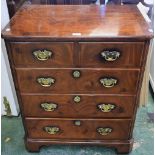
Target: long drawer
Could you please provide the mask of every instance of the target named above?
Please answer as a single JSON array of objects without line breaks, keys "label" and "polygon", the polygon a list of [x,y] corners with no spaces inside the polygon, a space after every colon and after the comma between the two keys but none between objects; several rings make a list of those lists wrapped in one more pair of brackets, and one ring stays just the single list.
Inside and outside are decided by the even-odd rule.
[{"label": "long drawer", "polygon": [[98,69],[94,70],[88,69],[80,69],[78,72],[73,69],[74,70],[68,69],[28,69],[24,68],[26,69],[17,69],[17,78],[19,86],[20,91],[23,93],[79,93],[94,93],[111,94],[115,93],[122,94],[135,94],[137,89],[139,76],[139,70],[108,70]]},{"label": "long drawer", "polygon": [[73,118],[117,118],[121,117],[124,118],[128,117],[132,117],[133,112],[134,108],[135,98],[131,96],[116,96],[112,95],[108,96],[102,95],[76,95],[78,94],[72,95],[64,95],[62,94],[58,95],[54,95],[50,94],[52,95],[22,95],[22,99],[24,116],[27,117],[48,117],[53,118],[57,117],[64,118],[62,117]]},{"label": "long drawer", "polygon": [[129,133],[131,121],[129,120],[124,120],[116,119],[118,120],[106,119],[77,119],[48,119],[50,118],[42,119],[26,118],[25,122],[28,130],[28,137],[33,138],[52,139],[60,139],[58,138],[65,139],[89,139],[94,140],[92,139],[101,140],[119,140],[125,140],[129,138]]}]

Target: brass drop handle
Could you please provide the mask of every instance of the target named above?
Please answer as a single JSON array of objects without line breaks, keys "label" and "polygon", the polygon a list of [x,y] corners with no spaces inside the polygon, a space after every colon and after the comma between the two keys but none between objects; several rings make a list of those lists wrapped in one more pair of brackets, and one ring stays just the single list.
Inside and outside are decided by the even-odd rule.
[{"label": "brass drop handle", "polygon": [[113,104],[99,104],[98,107],[101,111],[105,113],[110,112],[114,109],[115,109],[116,106]]},{"label": "brass drop handle", "polygon": [[37,82],[43,87],[48,87],[52,86],[55,82],[55,79],[51,77],[48,78],[44,77],[40,77],[42,78],[37,78]]},{"label": "brass drop handle", "polygon": [[112,128],[106,127],[99,127],[101,128],[97,128],[97,132],[101,135],[105,136],[111,133],[112,132]]},{"label": "brass drop handle", "polygon": [[33,51],[33,53],[34,57],[40,61],[45,61],[49,59],[49,57],[50,59],[52,55],[52,51],[46,50],[36,50],[38,51]]},{"label": "brass drop handle", "polygon": [[45,128],[44,126],[44,131],[48,133],[49,134],[54,135],[60,132],[60,128],[59,127],[51,126],[46,126]]},{"label": "brass drop handle", "polygon": [[81,97],[79,96],[75,96],[73,99],[75,103],[79,103],[81,101]]},{"label": "brass drop handle", "polygon": [[114,51],[108,50],[103,51],[101,53],[101,57],[105,59],[107,61],[114,61],[119,58],[120,54],[120,52],[113,50]]},{"label": "brass drop handle", "polygon": [[117,84],[118,80],[113,78],[102,78],[101,77],[100,82],[104,87],[109,88],[113,87]]},{"label": "brass drop handle", "polygon": [[41,108],[45,111],[51,112],[55,110],[58,106],[58,105],[54,103],[50,103],[46,102],[47,103],[41,103]]},{"label": "brass drop handle", "polygon": [[75,70],[75,72],[74,70],[72,74],[74,78],[80,78],[81,74],[82,73],[78,70]]}]

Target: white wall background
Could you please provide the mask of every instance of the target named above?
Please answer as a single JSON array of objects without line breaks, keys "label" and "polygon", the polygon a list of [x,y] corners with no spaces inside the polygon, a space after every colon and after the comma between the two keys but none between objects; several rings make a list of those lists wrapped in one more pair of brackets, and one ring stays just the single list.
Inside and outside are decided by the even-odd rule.
[{"label": "white wall background", "polygon": [[[5,40],[1,39],[1,57],[1,114],[4,115],[6,114],[3,102],[3,97],[6,96],[10,104],[11,109],[12,113],[12,115],[17,116],[19,112],[19,108],[17,103],[17,99],[13,82],[10,69],[7,55],[5,46],[4,41]],[[6,0],[2,0],[1,3],[1,29],[3,29],[9,21],[8,9],[7,8]]]}]

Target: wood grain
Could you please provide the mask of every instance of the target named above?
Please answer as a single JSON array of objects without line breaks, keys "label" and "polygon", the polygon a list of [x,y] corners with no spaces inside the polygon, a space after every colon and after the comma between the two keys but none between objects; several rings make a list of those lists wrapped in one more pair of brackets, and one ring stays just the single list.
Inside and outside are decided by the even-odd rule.
[{"label": "wood grain", "polygon": [[[54,67],[65,68],[63,67],[69,68],[76,67],[77,62],[79,67],[93,68],[114,67],[116,68],[119,67],[133,68],[135,67],[139,68],[141,66],[141,62],[143,51],[144,42],[131,42],[127,43],[119,42],[114,43],[112,42],[90,42],[82,43],[82,42],[76,45],[71,42],[66,43],[60,42],[41,42],[43,43],[37,42],[32,42],[34,43],[26,42],[12,42],[11,45],[13,57],[13,60],[16,67],[25,67],[30,68],[34,67],[43,68],[56,68]],[[111,62],[107,61],[102,57],[101,56],[101,52],[105,51],[106,50],[115,50],[119,52],[120,54],[119,58],[114,61]],[[48,50],[52,52],[52,57],[45,61],[40,61],[35,58],[33,54],[33,52],[39,50]],[[75,58],[73,57],[76,56]]]},{"label": "wood grain", "polygon": [[[121,67],[130,68],[137,67],[137,68],[141,66],[141,60],[143,52],[144,43],[142,42],[110,42],[81,42],[80,45],[81,50],[80,51],[80,57],[81,63],[79,64],[83,67],[96,67],[100,68],[105,67],[110,67],[114,68]],[[116,51],[120,53],[120,56],[116,60],[111,62],[107,61],[102,57],[101,56],[101,52],[106,51],[108,50],[111,51]]]},{"label": "wood grain", "polygon": [[[75,69],[17,69],[17,76],[20,92],[25,93],[84,93],[109,94],[135,94],[137,90],[139,73],[139,70],[112,70],[106,69],[108,70],[100,69],[80,69],[81,74],[81,78],[74,78],[72,74]],[[48,87],[43,87],[37,82],[37,78],[41,78],[39,77],[47,77],[54,78],[55,82],[52,86]],[[110,88],[105,87],[100,83],[100,79],[105,78],[107,78],[105,77],[117,79],[117,83],[114,87]]]},{"label": "wood grain", "polygon": [[48,4],[53,5],[80,5],[80,4],[84,5],[88,4],[92,4],[96,2],[96,0],[45,0],[47,1],[41,0],[31,0],[31,4],[37,4],[48,5],[46,4],[50,5]]},{"label": "wood grain", "polygon": [[108,6],[100,5],[102,6],[92,5],[58,5],[54,6],[50,5],[26,5],[21,8],[11,20],[10,22],[2,32],[2,37],[9,40],[34,40],[38,41],[52,40],[56,41],[61,40],[94,40],[106,40],[110,39],[116,40],[120,40],[124,41],[126,39],[131,40],[135,39],[144,40],[151,38],[153,33],[149,32],[149,27],[143,18],[141,14],[136,6],[130,6],[126,5],[124,6],[106,5]]},{"label": "wood grain", "polygon": [[[73,57],[74,51],[73,43],[68,43],[62,42],[64,43],[52,42],[41,42],[43,43],[37,42],[33,43],[29,42],[12,42],[11,45],[13,57],[13,59],[15,66],[20,67],[36,67],[40,68],[51,67],[51,68],[56,67],[73,67],[74,65]],[[33,52],[39,50],[47,50],[52,52],[52,57],[47,60],[43,61],[39,61],[38,59],[34,57]]]},{"label": "wood grain", "polygon": [[90,146],[97,145],[101,147],[105,147],[109,148],[114,147],[118,154],[126,153],[130,153],[132,149],[134,141],[133,139],[127,140],[120,140],[116,141],[110,140],[66,140],[61,140],[43,139],[39,139],[25,138],[25,143],[26,147],[29,152],[37,152],[39,151],[41,147],[46,146],[51,146],[56,144],[65,145],[81,145],[81,144],[86,146]]},{"label": "wood grain", "polygon": [[[27,117],[47,117],[54,118],[58,117],[65,118],[105,118],[123,118],[132,117],[134,107],[135,103],[135,97],[131,96],[123,96],[109,95],[111,96],[103,95],[89,95],[91,94],[85,95],[78,94],[72,95],[66,95],[61,94],[57,95],[22,95],[23,109],[24,115]],[[101,104],[110,104],[115,105],[115,108],[109,112],[102,112],[97,106]],[[53,111],[46,111],[42,108],[41,107],[41,103],[52,103],[57,104],[57,108]],[[80,96],[81,100],[79,103],[74,102],[74,97],[77,97],[75,96]]]},{"label": "wood grain", "polygon": [[[42,119],[26,118],[25,121],[26,121],[26,125],[28,129],[28,137],[31,138],[53,139],[61,138],[62,139],[86,139],[84,140],[92,139],[90,140],[96,139],[101,140],[99,139],[106,140],[115,140],[119,139],[122,140],[126,140],[130,137],[128,137],[129,133],[130,120],[107,120],[102,119],[98,120],[88,119],[77,119],[79,118],[73,119],[51,119],[45,118],[47,119]],[[46,126],[55,126],[60,128],[60,132],[54,135],[51,135],[45,132],[43,129]],[[95,131],[100,127],[107,127],[112,128],[112,132],[109,134],[105,136],[101,136],[98,132]],[[73,123],[77,120],[81,121],[81,125],[79,126],[77,126]]]}]

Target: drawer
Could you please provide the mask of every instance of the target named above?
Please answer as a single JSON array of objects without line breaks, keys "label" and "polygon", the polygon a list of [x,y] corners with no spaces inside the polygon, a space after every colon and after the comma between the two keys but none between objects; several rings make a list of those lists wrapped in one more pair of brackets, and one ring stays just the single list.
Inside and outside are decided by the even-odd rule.
[{"label": "drawer", "polygon": [[78,71],[76,70],[79,73],[74,74],[75,70],[67,69],[17,69],[17,78],[19,86],[20,91],[23,93],[81,93],[98,93],[111,94],[116,93],[120,94],[126,93],[135,94],[137,89],[137,84],[139,77],[139,70],[109,70],[95,69],[97,70],[82,69]]},{"label": "drawer", "polygon": [[73,117],[82,118],[100,118],[102,117],[106,118],[114,117],[112,118],[125,117],[132,117],[133,112],[134,108],[135,98],[131,96],[115,96],[109,95],[111,96],[99,95],[34,95],[22,95],[22,99],[23,105],[24,116],[29,117],[61,117],[61,118],[65,117],[69,118]]},{"label": "drawer", "polygon": [[20,43],[12,42],[11,45],[13,58],[15,66],[20,67],[37,67],[41,68],[48,67],[46,68],[59,67],[70,67],[74,66],[73,61],[73,43],[66,42],[68,43],[60,42],[32,42],[34,43],[27,42],[23,43],[25,42]]},{"label": "drawer", "polygon": [[100,42],[100,43],[93,42],[91,43],[88,42],[84,43],[80,43],[81,52],[80,53],[81,66],[86,67],[124,67],[129,68],[140,67],[141,65],[142,57],[143,53],[144,43],[142,42],[103,42],[105,43]]},{"label": "drawer", "polygon": [[106,140],[125,140],[129,138],[129,134],[131,121],[129,120],[123,120],[115,119],[117,120],[107,119],[102,120],[96,119],[55,119],[48,119],[50,118],[42,119],[38,119],[26,118],[26,126],[28,130],[28,137],[32,138],[55,139],[59,138],[64,139],[89,139],[94,140],[92,139],[101,140],[99,139]]}]

